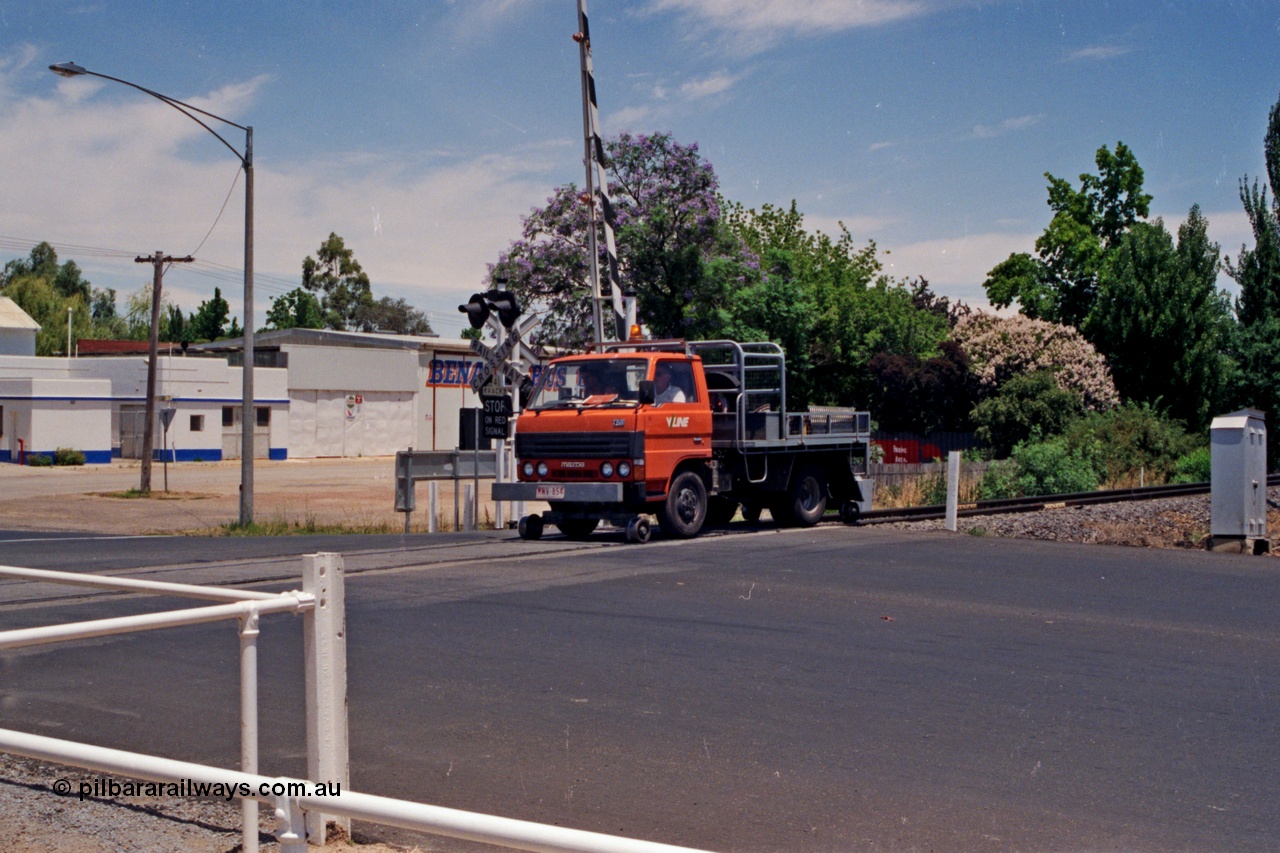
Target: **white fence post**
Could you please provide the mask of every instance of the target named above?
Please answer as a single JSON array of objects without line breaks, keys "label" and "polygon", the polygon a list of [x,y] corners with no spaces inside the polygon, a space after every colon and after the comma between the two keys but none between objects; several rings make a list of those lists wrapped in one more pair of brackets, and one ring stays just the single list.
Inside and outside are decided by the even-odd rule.
[{"label": "white fence post", "polygon": [[[248,774],[258,774],[258,708],[257,639],[259,635],[259,615],[254,609],[249,614],[239,619],[241,700],[241,771]],[[241,800],[242,822],[242,853],[258,853],[259,816],[258,801],[245,798]]]},{"label": "white fence post", "polygon": [[[348,711],[343,560],[340,554],[321,553],[304,556],[303,590],[315,596],[315,608],[304,613],[304,655],[306,698],[307,769],[309,780],[313,782],[340,783],[349,790]],[[307,837],[312,844],[324,846],[327,815],[309,810],[306,819]],[[338,818],[337,822],[349,836],[350,818]]]},{"label": "white fence post", "polygon": [[476,530],[475,495],[474,485],[469,483],[464,486],[463,530],[472,531]]},{"label": "white fence post", "polygon": [[[495,474],[494,483],[506,482],[506,440],[499,440],[495,455]],[[502,501],[494,501],[494,526],[497,531],[505,528],[505,508]]]},{"label": "white fence post", "polygon": [[946,520],[945,525],[946,529],[953,532],[957,530],[958,500],[960,473],[960,462],[961,452],[951,450],[948,454],[948,463],[946,509]]}]

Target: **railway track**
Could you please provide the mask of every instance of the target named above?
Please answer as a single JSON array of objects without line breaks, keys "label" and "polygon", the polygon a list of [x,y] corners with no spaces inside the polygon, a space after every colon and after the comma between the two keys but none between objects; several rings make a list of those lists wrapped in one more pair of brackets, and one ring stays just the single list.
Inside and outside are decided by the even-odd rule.
[{"label": "railway track", "polygon": [[[1146,500],[1210,493],[1210,483],[1202,483],[1166,485],[1018,498],[989,500],[959,504],[958,517],[1030,512],[1096,504]],[[860,523],[869,524],[910,520],[924,520],[945,518],[947,508],[943,505],[923,506],[872,510],[861,515]],[[1274,474],[1267,477],[1267,487],[1280,486],[1280,474]]]}]

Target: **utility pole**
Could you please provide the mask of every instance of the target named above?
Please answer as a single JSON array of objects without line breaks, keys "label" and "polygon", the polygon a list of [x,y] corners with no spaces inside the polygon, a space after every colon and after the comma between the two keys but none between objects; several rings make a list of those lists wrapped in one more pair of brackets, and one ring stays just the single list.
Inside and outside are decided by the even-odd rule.
[{"label": "utility pole", "polygon": [[135,263],[152,263],[154,267],[147,381],[141,466],[140,492],[145,495],[150,494],[154,433],[156,378],[158,355],[158,339],[162,281],[165,263],[189,263],[194,261],[192,255],[180,258],[165,255],[158,249],[153,256],[136,256]]}]

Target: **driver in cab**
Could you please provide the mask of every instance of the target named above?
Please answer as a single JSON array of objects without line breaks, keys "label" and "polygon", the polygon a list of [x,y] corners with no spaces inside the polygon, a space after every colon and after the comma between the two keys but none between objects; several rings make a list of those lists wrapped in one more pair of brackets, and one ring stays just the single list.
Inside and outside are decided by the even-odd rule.
[{"label": "driver in cab", "polygon": [[673,403],[682,403],[686,401],[686,397],[684,391],[672,382],[672,371],[670,365],[660,362],[655,371],[654,386],[656,404]]}]

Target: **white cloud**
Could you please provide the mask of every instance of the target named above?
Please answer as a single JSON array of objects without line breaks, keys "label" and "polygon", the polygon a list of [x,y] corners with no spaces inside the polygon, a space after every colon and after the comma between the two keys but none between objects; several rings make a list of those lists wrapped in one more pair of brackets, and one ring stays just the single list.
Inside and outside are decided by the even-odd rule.
[{"label": "white cloud", "polygon": [[470,41],[499,27],[504,26],[527,14],[531,4],[526,0],[465,0],[461,3],[456,0],[449,0],[448,5],[458,12],[458,17],[451,22],[451,29],[453,38]]},{"label": "white cloud", "polygon": [[608,114],[605,124],[612,132],[633,131],[650,127],[657,123],[658,117],[666,114],[666,108],[653,105],[638,105],[640,106],[627,107]]},{"label": "white cloud", "polygon": [[724,93],[734,86],[740,77],[721,71],[703,78],[686,82],[681,85],[681,94],[692,101]]},{"label": "white cloud", "polygon": [[1037,233],[1014,233],[992,232],[917,242],[892,246],[882,260],[887,273],[899,279],[921,276],[928,280],[935,293],[977,303],[985,303],[986,297],[982,287],[989,270],[1015,252],[1033,252]]},{"label": "white cloud", "polygon": [[841,31],[884,24],[928,14],[937,7],[937,3],[924,0],[651,0],[650,9],[659,12],[677,12],[687,21],[700,28],[710,28],[727,34],[740,49],[750,52],[764,49],[789,36],[811,37]]},{"label": "white cloud", "polygon": [[1120,57],[1132,52],[1135,48],[1115,45],[1098,45],[1086,47],[1072,52],[1067,56],[1067,61],[1102,61]]},{"label": "white cloud", "polygon": [[[218,224],[196,257],[235,271],[220,280],[200,275],[198,270],[176,265],[166,278],[166,289],[188,311],[220,286],[234,313],[242,317],[238,272],[243,264],[243,178],[233,157],[196,124],[145,98],[112,100],[99,96],[100,84],[80,78],[61,82],[51,95],[19,98],[7,94],[4,69],[0,72],[0,162],[24,166],[0,170],[0,197],[24,201],[0,206],[0,236],[46,240],[57,245],[122,249],[131,257],[111,259],[67,249],[62,254],[78,263],[96,286],[115,287],[121,300],[149,279],[149,268],[133,264],[131,255],[160,250],[177,256],[194,251],[219,214],[234,180],[238,180]],[[478,287],[486,266],[520,231],[520,217],[547,198],[555,181],[550,172],[570,155],[573,141],[565,138],[499,155],[446,157],[426,166],[404,167],[402,158],[364,154],[300,163],[259,160],[255,165],[255,313],[260,323],[271,297],[299,284],[301,263],[332,231],[342,235],[373,281],[376,294],[403,296],[418,305],[456,304],[457,294]],[[185,100],[217,114],[232,117],[249,107],[263,80],[253,80]],[[243,136],[232,127],[227,140],[242,148]]]},{"label": "white cloud", "polygon": [[1005,119],[996,126],[976,125],[972,131],[972,138],[987,139],[999,137],[1011,132],[1023,130],[1039,124],[1044,118],[1044,114],[1032,114]]},{"label": "white cloud", "polygon": [[806,215],[804,221],[805,229],[811,232],[820,232],[833,237],[838,236],[841,222],[859,243],[869,239],[876,239],[876,235],[888,227],[898,224],[900,220],[893,218],[859,215],[838,217]]}]

